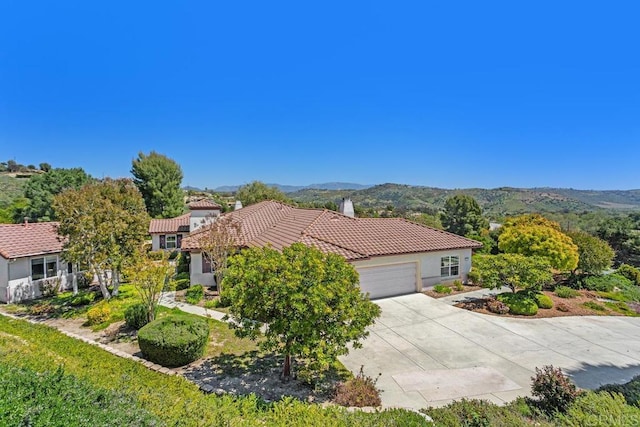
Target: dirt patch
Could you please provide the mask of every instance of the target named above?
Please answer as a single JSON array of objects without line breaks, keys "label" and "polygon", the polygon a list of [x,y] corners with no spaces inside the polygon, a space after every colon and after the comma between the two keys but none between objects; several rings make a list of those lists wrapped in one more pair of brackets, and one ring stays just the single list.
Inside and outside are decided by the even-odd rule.
[{"label": "dirt patch", "polygon": [[[619,316],[624,316],[624,315],[606,307],[603,300],[598,297],[595,293],[589,291],[581,290],[578,297],[570,298],[561,298],[549,291],[542,292],[553,300],[553,308],[549,309],[539,309],[536,315],[531,316],[527,316],[507,314],[495,314],[487,309],[487,302],[493,298],[489,297],[483,298],[471,298],[461,301],[453,306],[480,313],[499,316],[521,318],[546,318],[570,316],[591,316],[596,315]],[[597,310],[583,306],[586,303],[591,303],[603,307],[603,310]],[[636,304],[636,308],[630,303],[630,307],[640,313],[640,304]]]},{"label": "dirt patch", "polygon": [[336,372],[330,371],[323,380],[316,382],[314,387],[295,377],[287,381],[280,380],[283,362],[283,358],[272,354],[265,355],[256,351],[252,351],[239,356],[225,354],[195,363],[179,370],[184,377],[195,383],[204,391],[221,394],[228,393],[235,395],[247,395],[253,393],[268,401],[276,401],[286,396],[290,396],[303,401],[320,403],[330,401],[333,396],[333,390],[341,379]]}]

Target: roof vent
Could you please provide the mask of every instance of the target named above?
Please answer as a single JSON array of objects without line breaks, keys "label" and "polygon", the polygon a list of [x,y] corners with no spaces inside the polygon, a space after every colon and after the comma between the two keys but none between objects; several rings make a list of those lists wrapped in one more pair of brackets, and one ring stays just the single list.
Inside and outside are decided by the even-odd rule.
[{"label": "roof vent", "polygon": [[340,204],[339,208],[339,212],[346,216],[353,217],[355,217],[355,215],[353,203],[349,197],[343,198]]},{"label": "roof vent", "polygon": [[241,201],[239,200],[237,200],[235,201],[234,210],[237,210],[242,209],[243,206]]}]

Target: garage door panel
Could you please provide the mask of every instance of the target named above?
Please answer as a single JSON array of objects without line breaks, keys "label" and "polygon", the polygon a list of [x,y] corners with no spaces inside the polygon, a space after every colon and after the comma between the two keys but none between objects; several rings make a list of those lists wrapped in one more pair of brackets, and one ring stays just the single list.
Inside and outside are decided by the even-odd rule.
[{"label": "garage door panel", "polygon": [[415,292],[416,288],[416,263],[404,263],[391,265],[371,267],[365,267],[358,269],[360,276],[360,286],[363,292],[368,293],[372,299],[404,294]]}]

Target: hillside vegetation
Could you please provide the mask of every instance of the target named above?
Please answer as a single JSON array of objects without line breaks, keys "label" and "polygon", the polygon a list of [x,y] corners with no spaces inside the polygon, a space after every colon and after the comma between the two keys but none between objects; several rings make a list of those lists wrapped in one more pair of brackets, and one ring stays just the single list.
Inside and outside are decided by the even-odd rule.
[{"label": "hillside vegetation", "polygon": [[311,203],[337,202],[344,197],[351,197],[355,204],[365,208],[381,209],[388,206],[403,210],[432,213],[442,209],[447,198],[458,193],[467,194],[476,199],[487,216],[494,218],[531,212],[560,213],[608,210],[640,210],[640,190],[615,191],[606,191],[542,188],[525,189],[505,187],[493,189],[446,189],[396,184],[384,184],[361,190],[327,190],[307,189],[288,194],[291,199],[297,202]]},{"label": "hillside vegetation", "polygon": [[0,173],[0,209],[8,206],[16,199],[23,196],[24,192],[24,187],[29,178],[18,178],[10,174]]}]

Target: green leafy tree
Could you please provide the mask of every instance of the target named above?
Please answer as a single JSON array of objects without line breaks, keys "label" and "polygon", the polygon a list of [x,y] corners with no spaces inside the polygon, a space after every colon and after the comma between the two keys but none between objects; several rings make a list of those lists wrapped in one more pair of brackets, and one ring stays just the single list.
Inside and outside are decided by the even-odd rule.
[{"label": "green leafy tree", "polygon": [[154,218],[171,218],[182,214],[184,209],[184,197],[181,185],[183,174],[180,166],[173,160],[152,150],[148,156],[140,152],[137,158],[133,160],[131,172],[134,177],[134,182],[142,195],[149,215]]},{"label": "green leafy tree", "polygon": [[441,214],[441,222],[445,230],[461,236],[474,235],[480,235],[484,230],[488,230],[489,226],[489,222],[482,214],[482,209],[474,198],[468,195],[458,194],[448,198],[445,203],[444,210]]},{"label": "green leafy tree", "polygon": [[51,171],[52,168],[50,164],[45,162],[39,164],[39,169],[42,171],[47,172]]},{"label": "green leafy tree", "polygon": [[[120,273],[127,262],[131,260],[148,235],[149,218],[141,195],[130,179],[105,180],[89,184],[77,190],[67,190],[54,197],[54,210],[60,221],[59,233],[67,238],[64,247],[64,257],[67,261],[89,266],[91,272],[97,276],[101,291],[105,300],[118,293]],[[104,274],[111,270],[113,289],[111,294]]]},{"label": "green leafy tree", "polygon": [[539,256],[547,259],[552,267],[561,271],[572,271],[578,267],[578,248],[572,241],[570,237],[560,231],[559,225],[536,215],[527,215],[514,218],[506,222],[501,229],[497,247],[503,252],[531,256]]},{"label": "green leafy tree", "polygon": [[611,267],[613,258],[615,253],[609,244],[605,241],[588,233],[576,230],[566,233],[578,248],[579,258],[577,267],[574,273],[578,271],[583,275],[601,274],[605,270]]},{"label": "green leafy tree", "polygon": [[640,267],[640,213],[633,213],[623,217],[610,218],[602,222],[598,228],[597,235],[609,243],[616,253],[615,258],[615,264],[618,265],[625,263],[633,266]]},{"label": "green leafy tree", "polygon": [[152,322],[155,318],[159,298],[161,293],[175,269],[170,264],[166,255],[161,260],[151,260],[143,254],[138,253],[133,257],[132,261],[124,271],[128,279],[134,286],[139,294],[143,304],[147,308],[148,322]]},{"label": "green leafy tree", "polygon": [[236,198],[242,202],[243,206],[246,206],[267,200],[284,201],[288,200],[285,194],[275,187],[271,187],[259,181],[254,181],[249,184],[240,187],[236,194]]},{"label": "green leafy tree", "polygon": [[[90,181],[91,177],[81,168],[75,168],[69,169],[58,168],[50,170],[48,173],[34,175],[30,178],[25,187],[25,196],[29,201],[28,207],[22,212],[15,213],[18,215],[29,217],[31,221],[50,221],[56,219],[52,204],[54,196],[68,189],[78,189]],[[22,218],[14,218],[15,222],[19,222]]]},{"label": "green leafy tree", "polygon": [[541,290],[543,285],[547,284],[552,282],[553,278],[549,262],[544,258],[533,256],[526,256],[518,254],[508,254],[490,255],[480,254],[473,256],[473,267],[469,277],[473,283],[491,289],[499,288],[503,286],[509,287],[515,293],[518,289],[535,290]]},{"label": "green leafy tree", "polygon": [[0,209],[0,223],[5,223],[22,222],[26,216],[25,212],[27,211],[29,204],[29,200],[23,197],[15,198],[10,205],[3,209]]},{"label": "green leafy tree", "polygon": [[322,372],[340,355],[347,354],[349,342],[356,348],[361,347],[360,340],[368,335],[366,328],[380,315],[380,308],[361,293],[358,285],[359,279],[355,268],[339,255],[322,253],[318,249],[297,243],[278,251],[270,247],[246,249],[230,259],[230,265],[224,280],[224,295],[231,300],[230,314],[234,321],[237,336],[255,338],[262,337],[258,344],[266,351],[279,351],[285,354],[282,376],[287,379],[291,374],[291,357],[296,356],[307,360],[309,368],[316,372]]}]

